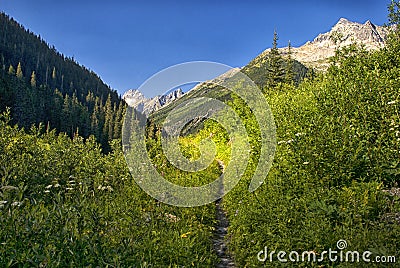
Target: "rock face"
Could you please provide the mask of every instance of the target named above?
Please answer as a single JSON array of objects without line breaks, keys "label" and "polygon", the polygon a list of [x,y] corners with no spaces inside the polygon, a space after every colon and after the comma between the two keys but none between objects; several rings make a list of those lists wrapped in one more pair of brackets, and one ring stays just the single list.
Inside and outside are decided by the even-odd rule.
[{"label": "rock face", "polygon": [[133,89],[128,91],[124,93],[123,97],[122,97],[129,106],[134,107],[138,111],[148,115],[153,112],[170,103],[180,97],[184,94],[180,88],[168,94],[154,97],[149,99],[144,96],[140,91]]},{"label": "rock face", "polygon": [[[302,46],[292,48],[293,58],[306,65],[306,66],[321,70],[325,69],[329,66],[328,59],[329,58],[335,55],[335,50],[338,48],[342,48],[354,43],[364,45],[367,50],[376,50],[384,47],[387,37],[389,29],[381,26],[377,26],[368,20],[363,24],[355,22],[352,22],[342,17],[332,28],[329,32],[319,34],[313,41],[309,41]],[[287,53],[287,48],[280,49],[283,54]],[[268,49],[262,53],[268,53],[270,49]]]}]

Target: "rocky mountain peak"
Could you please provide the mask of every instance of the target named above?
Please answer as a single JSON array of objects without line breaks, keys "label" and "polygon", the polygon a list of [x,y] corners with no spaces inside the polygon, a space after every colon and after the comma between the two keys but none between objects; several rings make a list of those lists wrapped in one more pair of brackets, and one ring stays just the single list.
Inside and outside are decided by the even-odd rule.
[{"label": "rocky mountain peak", "polygon": [[179,98],[184,94],[182,89],[178,88],[178,89],[167,94],[163,95],[156,96],[152,98],[146,98],[138,89],[133,89],[126,91],[122,97],[129,106],[134,107],[138,111],[148,115],[166,105]]},{"label": "rocky mountain peak", "polygon": [[340,18],[336,25],[337,26],[338,25],[342,25],[351,24],[352,22],[348,20],[347,19],[342,17],[343,18]]},{"label": "rocky mountain peak", "polygon": [[319,69],[325,69],[328,65],[327,59],[334,56],[336,49],[345,47],[355,43],[363,46],[368,50],[374,50],[382,48],[385,44],[389,29],[373,24],[369,19],[363,24],[350,21],[344,18],[340,18],[338,22],[333,26],[329,32],[319,34],[314,40],[298,48],[293,48],[293,55],[295,59],[311,67]]},{"label": "rocky mountain peak", "polygon": [[[363,46],[368,50],[376,50],[384,47],[389,31],[386,27],[374,25],[369,19],[364,23],[353,22],[345,18],[340,18],[336,24],[327,32],[318,34],[314,40],[306,42],[303,46],[292,48],[293,58],[306,65],[306,66],[321,70],[326,69],[329,65],[328,58],[334,56],[336,49],[345,47],[355,43]],[[282,53],[287,53],[287,48],[281,48]],[[260,55],[262,56],[269,52],[269,48]]]}]

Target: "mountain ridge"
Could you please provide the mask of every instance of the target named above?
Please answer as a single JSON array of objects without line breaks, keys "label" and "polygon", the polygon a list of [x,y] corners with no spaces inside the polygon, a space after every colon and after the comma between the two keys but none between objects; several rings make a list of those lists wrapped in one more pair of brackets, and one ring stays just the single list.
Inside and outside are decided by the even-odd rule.
[{"label": "mountain ridge", "polygon": [[184,94],[181,88],[180,88],[167,94],[162,95],[158,95],[152,98],[146,98],[139,90],[135,89],[131,89],[125,92],[122,97],[125,102],[131,107],[134,107],[137,111],[148,115],[158,110],[162,107],[165,106],[184,95]]},{"label": "mountain ridge", "polygon": [[[312,41],[308,41],[303,45],[299,47],[292,47],[291,50],[293,58],[304,64],[308,67],[318,70],[326,70],[329,65],[329,58],[335,55],[335,50],[354,44],[362,45],[367,50],[377,50],[384,47],[390,30],[388,27],[375,25],[369,19],[364,23],[353,22],[347,19],[342,17],[338,21],[328,32],[318,34]],[[282,54],[288,54],[288,47],[284,47],[279,49]],[[259,56],[269,53],[270,48],[262,52]]]}]

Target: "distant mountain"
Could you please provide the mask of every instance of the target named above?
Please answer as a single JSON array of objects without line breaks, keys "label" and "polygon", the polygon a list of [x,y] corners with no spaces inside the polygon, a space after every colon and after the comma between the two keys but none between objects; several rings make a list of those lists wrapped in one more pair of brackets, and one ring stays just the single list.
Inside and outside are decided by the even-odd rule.
[{"label": "distant mountain", "polygon": [[165,95],[160,95],[149,99],[144,96],[140,91],[133,89],[128,91],[124,93],[123,97],[122,97],[129,106],[136,108],[136,110],[145,114],[148,115],[151,113],[156,111],[162,107],[174,101],[179,98],[184,94],[180,88],[170,93]]},{"label": "distant mountain", "polygon": [[[332,28],[329,32],[319,34],[313,41],[309,41],[300,47],[292,48],[293,57],[300,62],[310,67],[320,70],[326,69],[329,65],[328,58],[334,56],[336,48],[342,48],[354,43],[362,45],[368,50],[376,50],[384,47],[389,31],[388,27],[378,26],[368,20],[363,24],[355,22],[352,22],[342,17]],[[287,51],[287,47],[280,50],[285,54]],[[270,49],[268,49],[261,54],[268,53]]]},{"label": "distant mountain", "polygon": [[[231,91],[228,89],[218,85],[214,82],[219,81],[224,81],[236,75],[240,71],[251,79],[261,90],[265,90],[268,88],[267,83],[269,70],[269,53],[263,53],[251,61],[245,66],[241,68],[236,67],[213,79],[200,83],[182,96],[174,101],[171,102],[170,105],[156,109],[152,116],[157,124],[163,121],[168,113],[177,106],[189,99],[193,98],[206,97],[225,101],[231,99]],[[293,59],[293,78],[295,85],[305,78],[309,71],[309,69],[299,62]],[[282,69],[286,68],[287,63],[285,55],[282,55],[281,60]],[[195,129],[201,127],[201,120],[198,120]],[[140,101],[140,95],[136,92],[135,94]],[[126,98],[124,98],[127,102]]]}]

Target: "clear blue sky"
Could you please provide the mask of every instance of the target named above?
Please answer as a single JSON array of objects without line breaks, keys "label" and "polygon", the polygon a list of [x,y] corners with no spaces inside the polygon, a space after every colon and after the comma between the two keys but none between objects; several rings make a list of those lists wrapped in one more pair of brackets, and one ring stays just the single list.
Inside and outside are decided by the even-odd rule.
[{"label": "clear blue sky", "polygon": [[[381,25],[387,22],[387,6],[390,0],[337,0],[325,1],[321,0],[251,1],[240,0],[222,1],[215,0],[193,1],[188,0],[166,1],[136,1],[72,0],[68,1],[58,0],[0,0],[0,10],[4,11],[33,32],[40,35],[51,45],[66,56],[73,56],[79,63],[96,72],[108,84],[122,94],[128,89],[137,88],[148,78],[155,73],[172,65],[192,60],[214,61],[237,67],[243,66],[265,49],[271,46],[274,28],[279,34],[279,46],[285,46],[290,39],[293,46],[299,46],[316,37],[318,33],[328,31],[342,17],[362,23],[369,19],[376,24]],[[146,96],[151,96],[153,92],[144,92]]]}]

